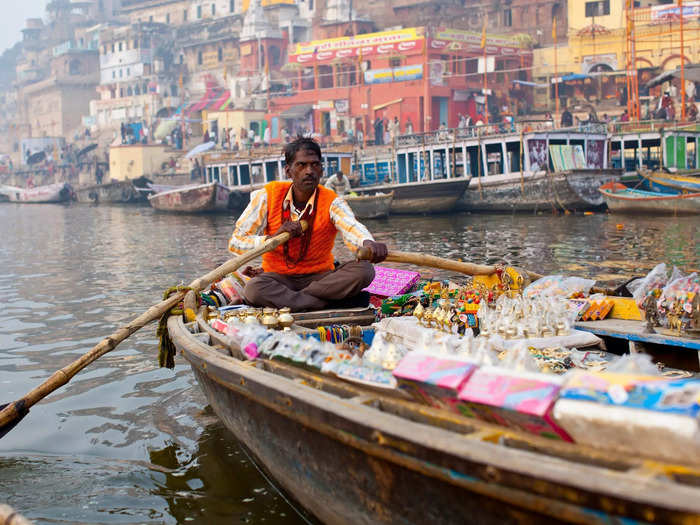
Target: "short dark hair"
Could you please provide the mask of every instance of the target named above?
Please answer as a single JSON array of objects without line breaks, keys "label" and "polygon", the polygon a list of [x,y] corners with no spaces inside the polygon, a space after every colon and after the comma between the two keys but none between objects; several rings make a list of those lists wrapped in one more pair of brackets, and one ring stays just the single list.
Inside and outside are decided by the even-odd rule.
[{"label": "short dark hair", "polygon": [[285,145],[283,152],[286,166],[291,166],[294,161],[296,153],[302,150],[307,150],[317,155],[320,161],[322,159],[322,155],[320,145],[312,138],[299,135],[292,141]]}]

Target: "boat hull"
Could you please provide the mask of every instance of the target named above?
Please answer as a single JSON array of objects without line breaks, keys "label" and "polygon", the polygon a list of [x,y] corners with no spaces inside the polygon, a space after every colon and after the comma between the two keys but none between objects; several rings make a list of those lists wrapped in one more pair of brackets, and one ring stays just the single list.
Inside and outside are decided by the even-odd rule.
[{"label": "boat hull", "polygon": [[360,195],[374,193],[378,191],[385,192],[393,192],[394,194],[390,209],[390,214],[422,214],[445,213],[453,210],[459,199],[469,186],[470,178],[458,178],[430,181],[395,184],[388,184],[355,188],[353,189]]},{"label": "boat hull", "polygon": [[389,215],[393,198],[393,192],[388,194],[374,195],[344,196],[344,198],[352,210],[355,216],[360,219],[371,219],[384,218]]},{"label": "boat hull", "polygon": [[76,189],[76,197],[78,202],[83,203],[147,203],[147,197],[144,193],[139,191],[132,181],[115,181],[108,184],[84,186]]},{"label": "boat hull", "polygon": [[[541,447],[522,440],[522,450],[480,436],[488,431],[480,423],[457,417],[442,418],[441,411],[424,408],[402,418],[399,414],[411,412],[412,403],[388,398],[381,400],[364,389],[330,378],[310,374],[302,377],[272,373],[275,363],[244,363],[190,335],[181,318],[172,317],[168,322],[169,333],[178,351],[188,360],[200,385],[217,416],[232,433],[248,447],[266,470],[309,511],[326,523],[353,524],[388,523],[551,523],[555,522],[614,523],[618,516],[627,516],[625,523],[636,523],[651,515],[661,522],[677,522],[696,513],[695,488],[674,485],[672,492],[661,494],[660,481],[626,476],[625,459],[616,455],[607,469],[603,458],[568,461],[574,451],[562,448],[558,456],[543,456],[535,452]],[[511,437],[514,445],[521,438]]]},{"label": "boat hull", "polygon": [[473,179],[468,189],[458,201],[458,209],[470,211],[509,212],[524,212],[553,209],[568,211],[582,211],[602,208],[606,204],[598,191],[599,187],[606,183],[617,181],[621,173],[616,170],[573,170],[568,172],[552,173],[543,172],[489,176]]},{"label": "boat hull", "polygon": [[159,211],[189,213],[223,212],[229,210],[229,202],[230,190],[226,187],[218,183],[210,183],[206,184],[193,186],[187,186],[159,193],[148,197],[149,202],[153,208]]},{"label": "boat hull", "polygon": [[10,187],[6,186],[1,189],[2,193],[7,196],[8,202],[29,203],[57,203],[70,201],[73,197],[73,191],[70,185],[66,183],[58,183],[49,185],[26,189]]},{"label": "boat hull", "polygon": [[700,193],[700,177],[684,176],[675,175],[657,172],[653,173],[643,172],[639,172],[640,176],[647,181],[651,190],[665,193],[674,192],[681,192]]},{"label": "boat hull", "polygon": [[602,188],[600,191],[610,210],[615,213],[666,215],[689,215],[700,214],[700,193],[672,195],[663,193],[647,192],[626,189],[617,192]]}]

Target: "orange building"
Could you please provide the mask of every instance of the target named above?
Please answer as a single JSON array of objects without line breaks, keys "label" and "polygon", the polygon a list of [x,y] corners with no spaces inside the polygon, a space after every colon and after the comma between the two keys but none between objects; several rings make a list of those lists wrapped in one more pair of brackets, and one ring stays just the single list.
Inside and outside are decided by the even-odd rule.
[{"label": "orange building", "polygon": [[[441,126],[457,127],[461,114],[468,115],[474,120],[483,112],[483,104],[487,99],[490,113],[495,118],[502,110],[515,111],[515,97],[520,95],[514,80],[530,80],[531,49],[518,38],[487,36],[484,43],[480,32],[445,29],[429,30],[423,26],[294,44],[289,47],[287,70],[292,87],[291,94],[271,98],[269,110],[274,137],[276,125],[292,134],[305,129],[332,138],[362,130],[367,141],[373,139],[376,119],[394,122],[396,117],[400,124],[399,132],[404,133],[408,125],[415,132],[437,129]],[[484,82],[484,65],[488,72]]]}]

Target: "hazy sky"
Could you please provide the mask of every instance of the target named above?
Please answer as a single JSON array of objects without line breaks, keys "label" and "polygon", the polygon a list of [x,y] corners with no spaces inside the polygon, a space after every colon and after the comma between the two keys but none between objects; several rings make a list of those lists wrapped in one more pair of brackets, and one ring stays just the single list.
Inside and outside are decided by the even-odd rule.
[{"label": "hazy sky", "polygon": [[2,7],[2,16],[0,20],[0,53],[21,39],[21,31],[25,25],[24,23],[26,18],[39,17],[43,17],[45,13],[45,7],[48,0],[0,0],[0,4]]}]

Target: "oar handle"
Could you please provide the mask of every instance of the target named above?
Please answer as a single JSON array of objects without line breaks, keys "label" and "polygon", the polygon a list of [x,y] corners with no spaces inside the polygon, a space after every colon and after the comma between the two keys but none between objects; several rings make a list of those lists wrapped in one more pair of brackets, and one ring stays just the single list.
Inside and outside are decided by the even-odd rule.
[{"label": "oar handle", "polygon": [[[496,273],[497,267],[490,265],[483,265],[465,262],[456,261],[421,253],[396,251],[390,250],[385,261],[403,263],[452,271],[472,276],[483,275],[490,275]],[[371,251],[363,247],[358,250],[357,255],[357,260],[371,260]],[[536,279],[542,277],[539,274],[528,271],[530,277]]]},{"label": "oar handle", "polygon": [[[170,310],[184,298],[186,291],[180,291],[150,308],[127,325],[122,327],[101,341],[90,350],[79,358],[63,368],[55,372],[45,381],[18,400],[9,404],[0,411],[0,438],[2,435],[3,427],[24,416],[27,410],[39,401],[70,381],[77,373],[102,356],[115,348],[124,340],[144,326],[157,319]],[[260,246],[226,262],[214,270],[190,283],[189,288],[197,292],[265,253],[273,250],[290,239],[290,234],[285,232],[267,240]],[[308,222],[301,220],[302,231],[308,230]]]}]

